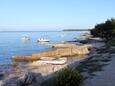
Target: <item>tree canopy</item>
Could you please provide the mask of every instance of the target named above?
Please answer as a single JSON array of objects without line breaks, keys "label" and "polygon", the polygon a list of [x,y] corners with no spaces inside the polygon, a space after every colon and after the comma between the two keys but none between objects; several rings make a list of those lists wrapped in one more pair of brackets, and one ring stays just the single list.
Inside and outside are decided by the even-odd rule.
[{"label": "tree canopy", "polygon": [[115,37],[115,19],[113,18],[107,20],[103,23],[102,23],[95,25],[95,27],[91,30],[91,34],[95,37],[99,37],[104,38],[108,40],[113,39],[111,38]]}]

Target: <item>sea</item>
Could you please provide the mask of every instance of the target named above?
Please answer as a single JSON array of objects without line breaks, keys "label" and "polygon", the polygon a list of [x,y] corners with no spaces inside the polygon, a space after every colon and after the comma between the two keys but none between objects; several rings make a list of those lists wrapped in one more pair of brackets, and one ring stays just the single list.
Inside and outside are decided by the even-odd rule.
[{"label": "sea", "polygon": [[[37,53],[47,51],[52,49],[51,44],[62,43],[67,40],[71,40],[73,39],[82,33],[84,32],[76,31],[16,31],[18,32],[14,31],[9,31],[5,32],[0,32],[0,71],[5,70],[6,70],[8,65],[12,64],[12,63],[11,57],[14,56],[20,55],[18,56],[32,55],[32,53]],[[45,43],[41,43],[37,42],[38,37],[39,38],[44,38],[49,40],[51,42]],[[30,38],[30,40],[25,40],[27,41],[22,40],[23,35],[24,36],[26,36]]]}]

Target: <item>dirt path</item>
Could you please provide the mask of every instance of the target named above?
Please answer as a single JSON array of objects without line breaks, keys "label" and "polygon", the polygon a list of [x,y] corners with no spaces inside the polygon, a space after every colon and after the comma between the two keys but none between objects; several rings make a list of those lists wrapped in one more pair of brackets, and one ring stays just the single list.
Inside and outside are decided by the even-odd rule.
[{"label": "dirt path", "polygon": [[110,60],[109,65],[105,66],[103,70],[103,71],[96,72],[96,76],[94,78],[90,79],[90,78],[85,81],[83,86],[115,86],[115,54],[111,55],[112,57],[111,62]]}]

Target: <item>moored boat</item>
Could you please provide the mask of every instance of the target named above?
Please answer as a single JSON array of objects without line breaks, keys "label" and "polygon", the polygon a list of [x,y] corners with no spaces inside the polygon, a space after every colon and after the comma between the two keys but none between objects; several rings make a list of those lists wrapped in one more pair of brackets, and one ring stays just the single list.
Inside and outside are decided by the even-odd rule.
[{"label": "moored boat", "polygon": [[31,39],[27,36],[24,36],[20,39],[25,40],[29,40]]},{"label": "moored boat", "polygon": [[36,42],[49,42],[49,40],[48,39],[40,38],[36,40],[38,41]]}]

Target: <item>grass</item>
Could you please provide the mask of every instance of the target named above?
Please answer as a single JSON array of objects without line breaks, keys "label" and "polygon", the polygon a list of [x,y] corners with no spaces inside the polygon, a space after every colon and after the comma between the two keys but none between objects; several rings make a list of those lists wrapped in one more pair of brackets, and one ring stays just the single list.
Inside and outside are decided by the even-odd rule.
[{"label": "grass", "polygon": [[83,82],[84,79],[83,76],[80,74],[81,73],[76,70],[72,70],[71,68],[65,68],[61,70],[57,72],[56,71],[56,76],[53,78],[49,80],[42,83],[42,86],[80,86]]}]

